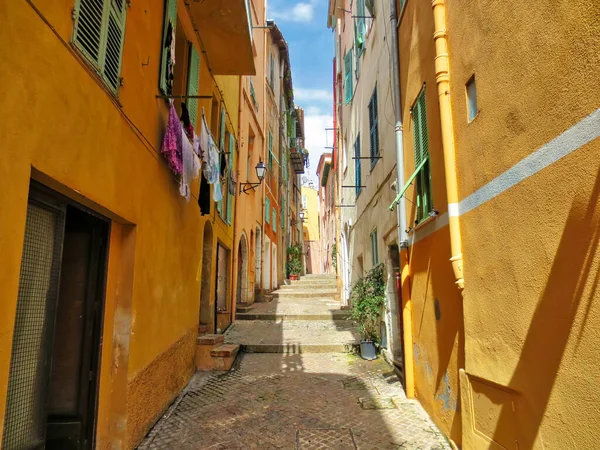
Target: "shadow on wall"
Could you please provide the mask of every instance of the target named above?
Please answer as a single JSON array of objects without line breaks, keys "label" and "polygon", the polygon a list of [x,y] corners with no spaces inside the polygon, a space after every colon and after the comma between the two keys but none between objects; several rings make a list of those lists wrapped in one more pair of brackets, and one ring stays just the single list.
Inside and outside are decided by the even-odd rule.
[{"label": "shadow on wall", "polygon": [[[523,394],[517,401],[519,449],[532,449],[536,444],[539,429],[544,418],[562,360],[572,333],[575,317],[583,303],[585,310],[575,345],[576,350],[588,323],[588,318],[594,300],[598,300],[598,286],[600,282],[600,272],[597,267],[598,247],[600,239],[600,170],[590,197],[586,204],[578,195],[573,202],[545,289],[534,313],[519,361],[509,384],[510,388]],[[508,437],[514,438],[515,413],[510,405],[504,404],[495,429],[494,438],[499,443],[506,442]]]}]

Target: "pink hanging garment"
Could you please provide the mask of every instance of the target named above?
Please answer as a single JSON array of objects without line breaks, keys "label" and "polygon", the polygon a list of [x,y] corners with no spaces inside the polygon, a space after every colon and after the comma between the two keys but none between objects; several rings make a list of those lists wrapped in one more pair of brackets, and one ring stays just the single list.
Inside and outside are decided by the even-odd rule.
[{"label": "pink hanging garment", "polygon": [[175,108],[171,103],[167,129],[163,141],[161,152],[167,161],[170,168],[175,175],[181,175],[183,171],[183,155],[182,150],[183,144],[182,140],[183,130]]}]

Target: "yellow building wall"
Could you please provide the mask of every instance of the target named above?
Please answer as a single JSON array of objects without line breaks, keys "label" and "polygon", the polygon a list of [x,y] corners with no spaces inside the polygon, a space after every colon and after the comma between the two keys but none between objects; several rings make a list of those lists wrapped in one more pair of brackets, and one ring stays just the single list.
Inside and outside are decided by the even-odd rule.
[{"label": "yellow building wall", "polygon": [[[0,113],[6,132],[1,134],[0,187],[2,194],[0,213],[0,245],[3,255],[0,273],[0,404],[0,423],[3,423],[29,183],[34,178],[108,217],[113,220],[109,256],[98,422],[98,444],[100,448],[133,447],[191,377],[198,322],[200,283],[199,271],[204,223],[213,216],[201,218],[196,199],[188,202],[178,194],[178,184],[159,153],[168,113],[165,101],[157,98],[159,53],[163,22],[163,1],[133,2],[128,9],[121,75],[124,81],[117,100],[106,92],[102,84],[70,44],[72,1],[36,0],[41,18],[27,2],[7,2],[0,5],[0,39],[12,44],[4,49],[0,66],[0,82],[7,88],[0,104]],[[220,224],[216,219],[214,238],[232,248],[232,227]],[[233,110],[232,118],[237,117],[235,84],[226,82],[220,87]],[[183,20],[187,32],[191,26],[188,20]],[[198,45],[193,32],[187,36]],[[185,5],[179,1],[180,16]],[[203,86],[212,82],[204,76]],[[197,184],[192,188],[197,196]],[[53,30],[42,19],[52,24]]]},{"label": "yellow building wall", "polygon": [[[449,260],[451,256],[449,230],[443,218],[448,213],[440,119],[434,64],[435,56],[433,15],[430,3],[407,1],[401,16],[399,31],[400,74],[404,138],[405,170],[404,177],[406,181],[415,171],[413,124],[411,110],[421,90],[425,87],[433,207],[440,213],[416,225],[416,194],[413,183],[406,192],[407,222],[409,229],[409,259],[411,279],[412,323],[415,388],[416,396],[439,428],[459,446],[461,442],[461,429],[462,421],[459,382],[459,369],[464,367],[463,327],[461,294],[454,282],[453,273]],[[422,239],[423,233],[430,229],[437,230]]]},{"label": "yellow building wall", "polygon": [[[544,168],[531,159],[520,173],[537,166],[541,170],[513,186],[499,179],[497,195],[461,216],[465,269],[464,305],[466,372],[461,381],[465,422],[463,447],[469,449],[505,448],[534,449],[589,449],[598,447],[595,430],[600,426],[598,407],[600,399],[596,383],[600,376],[597,351],[600,334],[600,252],[598,246],[600,238],[600,161],[598,76],[600,39],[600,3],[592,1],[507,4],[487,1],[479,2],[447,2],[454,126],[456,138],[460,197],[464,199],[536,151],[545,147],[555,162]],[[477,86],[479,114],[470,124],[466,118],[465,84],[474,73]],[[558,160],[556,155],[568,147],[576,150]]]}]

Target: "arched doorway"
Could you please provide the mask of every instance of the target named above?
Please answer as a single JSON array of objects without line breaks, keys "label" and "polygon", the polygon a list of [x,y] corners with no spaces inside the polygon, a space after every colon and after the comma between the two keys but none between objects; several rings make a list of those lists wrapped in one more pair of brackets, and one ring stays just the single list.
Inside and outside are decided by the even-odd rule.
[{"label": "arched doorway", "polygon": [[248,244],[245,235],[242,233],[238,248],[237,284],[237,292],[236,299],[237,303],[248,303]]},{"label": "arched doorway", "polygon": [[213,234],[212,225],[207,221],[204,228],[203,242],[202,261],[201,295],[200,304],[199,321],[200,325],[205,325],[210,327],[213,332],[214,320],[213,311],[210,306],[211,288],[211,279],[213,248]]}]

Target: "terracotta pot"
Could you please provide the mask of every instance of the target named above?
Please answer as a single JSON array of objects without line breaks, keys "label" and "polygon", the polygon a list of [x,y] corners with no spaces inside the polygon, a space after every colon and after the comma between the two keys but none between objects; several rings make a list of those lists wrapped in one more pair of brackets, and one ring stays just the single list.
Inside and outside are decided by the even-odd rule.
[{"label": "terracotta pot", "polygon": [[289,275],[289,280],[294,281],[294,280],[298,280],[299,276],[298,278],[298,275]]}]

